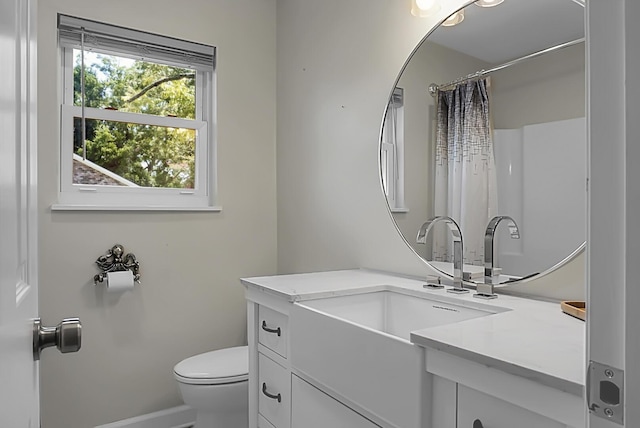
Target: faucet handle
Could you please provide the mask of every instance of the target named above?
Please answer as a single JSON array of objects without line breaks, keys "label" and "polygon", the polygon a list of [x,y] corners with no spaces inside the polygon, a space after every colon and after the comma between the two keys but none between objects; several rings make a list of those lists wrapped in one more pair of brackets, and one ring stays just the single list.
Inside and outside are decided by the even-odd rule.
[{"label": "faucet handle", "polygon": [[500,222],[504,220],[507,222],[510,233],[511,239],[520,239],[520,234],[518,226],[514,219],[512,217],[504,215],[500,215],[492,218],[486,228],[484,240],[484,281],[487,286],[484,293],[479,291],[479,294],[488,295],[493,295],[493,286],[494,282],[497,283],[498,279],[493,277],[497,276],[494,264],[494,243],[495,233]]},{"label": "faucet handle", "polygon": [[477,283],[476,288],[476,293],[472,296],[476,298],[489,300],[490,299],[494,299],[498,297],[498,295],[494,293],[494,285],[491,283]]},{"label": "faucet handle", "polygon": [[437,283],[434,283],[432,279],[428,278],[427,279],[427,283],[422,285],[424,288],[435,289],[443,289],[444,287],[445,286],[441,284],[441,279],[439,275],[436,279]]}]

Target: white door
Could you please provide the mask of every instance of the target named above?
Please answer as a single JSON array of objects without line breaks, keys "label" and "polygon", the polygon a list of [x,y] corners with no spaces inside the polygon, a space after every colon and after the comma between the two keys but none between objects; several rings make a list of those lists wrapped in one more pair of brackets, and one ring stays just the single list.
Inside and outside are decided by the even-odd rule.
[{"label": "white door", "polygon": [[[636,0],[587,0],[589,77],[588,81],[589,131],[589,167],[588,272],[587,372],[591,372],[591,384],[598,386],[601,380],[605,382],[624,380],[623,395],[619,395],[620,404],[616,404],[616,391],[610,387],[587,418],[589,428],[640,427],[640,311],[637,307],[640,303],[640,79],[640,28],[635,21],[640,18],[640,2]],[[600,367],[598,372],[588,369],[590,360],[608,366],[609,375]],[[597,391],[591,398],[598,398],[601,394]],[[610,369],[620,369],[622,373]]]},{"label": "white door", "polygon": [[0,0],[0,50],[2,57],[0,64],[0,380],[0,426],[20,428],[39,427],[38,366],[33,357],[32,340],[33,319],[37,316],[38,300],[36,261],[37,249],[35,196],[35,119],[30,115],[35,113],[35,105],[31,104],[35,96],[32,85],[35,81],[35,70],[30,65],[35,56],[35,47],[29,43],[30,3],[26,0]]},{"label": "white door", "polygon": [[0,0],[0,52],[2,56],[0,63],[0,428],[40,428],[39,401],[39,367],[37,361],[43,348],[55,345],[61,352],[74,352],[80,349],[81,324],[76,318],[63,320],[57,327],[42,327],[38,316],[37,239],[37,197],[36,80],[36,0]]}]

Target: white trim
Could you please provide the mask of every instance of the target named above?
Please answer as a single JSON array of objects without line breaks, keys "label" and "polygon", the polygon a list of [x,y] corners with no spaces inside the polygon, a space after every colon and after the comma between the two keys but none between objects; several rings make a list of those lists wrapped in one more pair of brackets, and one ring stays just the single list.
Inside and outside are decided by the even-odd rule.
[{"label": "white trim", "polygon": [[397,174],[395,166],[397,165],[396,160],[395,144],[383,140],[381,143],[381,158],[383,183],[387,198],[390,207],[395,208],[396,206],[396,193],[398,181],[396,180]]},{"label": "white trim", "polygon": [[[192,129],[199,129],[206,123],[202,121],[175,117],[159,116],[148,114],[134,113],[115,110],[109,110],[89,107],[85,107],[85,115],[86,119],[106,120],[108,121],[140,124],[164,127]],[[82,116],[82,108],[79,106],[74,106],[66,103],[63,107],[63,117],[70,116],[78,118]]]},{"label": "white trim", "polygon": [[635,0],[589,0],[587,4],[587,44],[589,173],[587,259],[587,362],[595,361],[624,371],[624,426],[589,413],[587,428],[640,427],[640,409],[637,404],[640,392],[638,324],[640,320],[640,313],[637,309],[640,246],[640,230],[637,223],[640,206],[638,202],[638,169],[636,164],[640,156],[638,149],[638,82],[635,77],[640,69],[636,45],[640,29],[633,23],[640,15],[640,4]]},{"label": "white trim", "polygon": [[73,118],[82,116],[82,107],[73,105],[73,49],[66,49],[61,47],[63,98],[61,108],[60,180],[58,202],[50,207],[54,211],[206,211],[214,212],[221,211],[221,207],[213,205],[217,194],[215,132],[215,100],[212,92],[215,85],[215,71],[196,71],[196,119],[191,119],[151,115],[87,107],[84,108],[85,118],[90,119],[194,130],[196,132],[194,189],[192,189],[73,184],[73,173],[73,149]]},{"label": "white trim", "polygon": [[196,413],[194,409],[186,405],[176,407],[167,409],[111,423],[104,425],[97,426],[94,428],[187,428],[192,426],[195,422]]},{"label": "white trim", "polygon": [[63,103],[68,103],[69,105],[73,105],[74,88],[73,69],[73,49],[61,49],[61,56],[63,72],[62,79],[63,85],[63,89],[62,93],[63,97]]},{"label": "white trim", "polygon": [[396,208],[392,208],[389,210],[393,213],[408,213],[410,212],[409,208],[403,207],[400,207]]},{"label": "white trim", "polygon": [[[380,159],[383,187],[389,207],[392,212],[407,212],[408,210],[405,204],[404,179],[404,107],[403,92],[402,88],[396,87],[393,92],[386,111],[383,126],[380,145]],[[392,112],[395,114],[395,118],[389,117]]]},{"label": "white trim", "polygon": [[[73,154],[73,117],[77,117],[81,108],[76,106],[62,105],[62,111],[61,136],[62,140],[61,167],[59,204],[66,205],[93,205],[121,207],[149,206],[162,207],[170,206],[183,207],[210,207],[212,202],[209,195],[210,181],[207,177],[207,170],[213,169],[209,166],[208,123],[201,121],[152,116],[90,108],[85,108],[87,119],[115,120],[123,122],[149,124],[156,126],[165,126],[196,130],[196,166],[195,189],[135,187],[99,185],[81,185],[72,183],[73,169],[73,157],[65,154]],[[163,122],[165,125],[155,125]]]},{"label": "white trim", "polygon": [[50,206],[51,210],[60,212],[67,211],[135,211],[144,212],[163,211],[186,212],[220,212],[224,209],[220,206],[204,206],[200,207],[194,206],[164,206],[160,205],[156,206],[151,205],[147,206],[137,205],[139,206],[131,205],[112,205],[96,204],[92,205],[82,204],[54,204]]}]

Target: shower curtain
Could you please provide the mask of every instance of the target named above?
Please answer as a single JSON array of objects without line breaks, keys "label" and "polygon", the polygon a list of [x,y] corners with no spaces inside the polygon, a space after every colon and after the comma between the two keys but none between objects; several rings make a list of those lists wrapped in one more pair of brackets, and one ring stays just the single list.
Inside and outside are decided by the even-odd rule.
[{"label": "shower curtain", "polygon": [[[489,107],[488,78],[460,83],[452,89],[438,92],[437,103],[435,190],[435,215],[448,215],[457,222],[462,230],[464,249],[464,263],[483,266],[484,232],[489,221],[497,212],[497,198],[496,175]],[[432,260],[452,262],[452,255],[449,232],[439,228],[434,235]]]}]

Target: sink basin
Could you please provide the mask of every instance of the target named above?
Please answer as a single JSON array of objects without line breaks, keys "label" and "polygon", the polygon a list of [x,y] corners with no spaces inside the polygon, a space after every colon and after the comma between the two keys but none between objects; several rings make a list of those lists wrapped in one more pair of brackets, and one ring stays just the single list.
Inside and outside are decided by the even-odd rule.
[{"label": "sink basin", "polygon": [[489,315],[501,310],[477,309],[402,293],[397,291],[383,290],[352,295],[324,298],[301,302],[302,305],[333,316],[382,332],[404,339],[408,341],[411,331],[447,324]]},{"label": "sink basin", "polygon": [[411,331],[487,316],[504,310],[472,301],[462,301],[448,296],[382,286],[377,286],[357,294],[314,299],[294,303],[289,316],[291,366],[295,372],[319,388],[344,399],[355,410],[379,425],[407,428],[423,428],[430,425],[430,414],[420,411],[429,400],[430,380],[425,370],[425,354],[420,347],[411,343],[409,339]]}]

